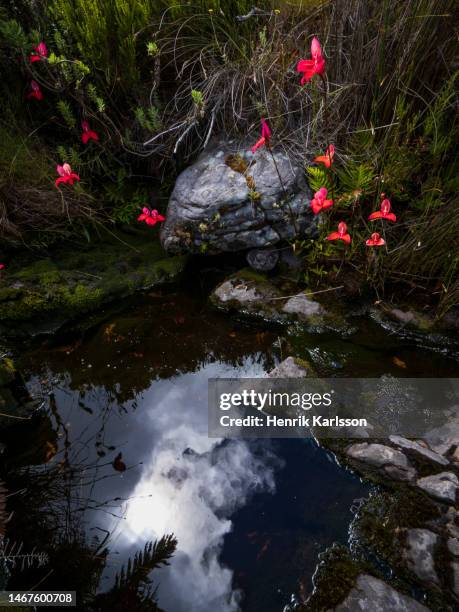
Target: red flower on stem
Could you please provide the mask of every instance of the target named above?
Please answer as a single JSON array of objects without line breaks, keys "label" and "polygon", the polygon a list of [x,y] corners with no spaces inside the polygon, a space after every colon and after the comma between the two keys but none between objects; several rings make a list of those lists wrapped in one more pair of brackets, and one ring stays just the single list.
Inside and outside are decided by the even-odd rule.
[{"label": "red flower on stem", "polygon": [[321,187],[318,192],[314,193],[314,197],[311,201],[311,207],[313,211],[316,215],[322,211],[332,206],[334,201],[326,198],[327,194],[327,190],[325,187]]},{"label": "red flower on stem", "polygon": [[99,137],[96,131],[91,130],[88,121],[84,120],[83,120],[81,124],[83,131],[82,136],[81,136],[83,144],[87,144],[89,140],[99,141]]},{"label": "red flower on stem", "polygon": [[368,220],[381,219],[386,219],[396,223],[396,215],[390,212],[391,208],[391,204],[389,199],[384,198],[381,203],[380,207],[380,211],[377,211],[371,214],[368,218]]},{"label": "red flower on stem", "polygon": [[5,265],[1,263],[0,264],[0,270],[4,269],[5,267]]},{"label": "red flower on stem", "polygon": [[252,148],[252,153],[254,153],[260,148],[265,145],[269,146],[270,142],[271,135],[271,131],[269,127],[264,118],[261,118],[261,122],[262,128],[261,133],[261,137],[255,144]]},{"label": "red flower on stem", "polygon": [[335,154],[335,148],[333,144],[330,144],[327,148],[324,155],[315,157],[313,161],[317,163],[322,163],[328,168],[330,168],[333,162],[334,152]]},{"label": "red flower on stem", "polygon": [[33,79],[30,83],[31,90],[27,95],[27,99],[31,99],[42,100],[43,98],[43,94],[38,83],[34,80]]},{"label": "red flower on stem", "polygon": [[351,238],[349,234],[347,232],[347,227],[346,223],[342,222],[341,221],[338,225],[338,231],[336,232],[332,232],[327,238],[327,240],[332,241],[337,240],[341,240],[348,244],[352,243],[351,242]]},{"label": "red flower on stem", "polygon": [[48,55],[46,44],[42,41],[36,46],[34,48],[35,53],[31,53],[30,58],[30,62],[33,63],[39,61],[41,61],[47,59]]},{"label": "red flower on stem", "polygon": [[371,234],[370,238],[366,240],[366,245],[369,246],[382,246],[385,244],[385,240],[381,237],[379,233],[375,232],[375,233]]},{"label": "red flower on stem", "polygon": [[74,181],[80,181],[80,177],[76,173],[72,172],[72,168],[67,162],[62,165],[57,165],[57,171],[60,177],[55,180],[56,188],[62,183],[68,183],[73,186]]},{"label": "red flower on stem", "polygon": [[315,75],[323,76],[325,73],[326,62],[322,54],[322,50],[318,40],[315,36],[311,43],[311,55],[312,59],[308,60],[300,60],[297,66],[297,71],[303,73],[303,76],[301,80],[301,85],[305,84]]},{"label": "red flower on stem", "polygon": [[151,210],[145,206],[142,210],[142,214],[137,217],[139,222],[145,221],[146,224],[153,226],[160,222],[165,221],[165,217],[159,214],[156,209]]}]

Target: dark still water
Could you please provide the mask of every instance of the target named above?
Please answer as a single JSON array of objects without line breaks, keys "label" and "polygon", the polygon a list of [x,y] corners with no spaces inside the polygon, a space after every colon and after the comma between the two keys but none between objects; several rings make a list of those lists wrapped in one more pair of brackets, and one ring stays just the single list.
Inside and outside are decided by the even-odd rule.
[{"label": "dark still water", "polygon": [[10,538],[22,541],[25,550],[46,551],[50,563],[13,572],[8,588],[30,588],[40,581],[40,589],[79,589],[80,603],[94,591],[108,591],[127,560],[147,542],[173,532],[179,542],[170,566],[153,572],[159,605],[167,612],[281,611],[293,592],[308,594],[318,554],[335,541],[347,542],[353,500],[367,495],[370,487],[336,464],[332,456],[309,440],[221,441],[207,437],[207,386],[209,377],[261,377],[292,349],[313,360],[321,372],[382,374],[396,370],[395,354],[406,365],[403,374],[416,372],[420,360],[427,359],[416,347],[376,346],[357,335],[357,342],[314,336],[293,339],[279,337],[278,332],[243,325],[207,309],[199,299],[185,295],[152,293],[133,306],[83,334],[49,342],[23,353],[18,365],[26,375],[32,395],[45,398],[41,413],[33,421],[10,430],[5,464],[15,478],[14,514],[10,524]]}]

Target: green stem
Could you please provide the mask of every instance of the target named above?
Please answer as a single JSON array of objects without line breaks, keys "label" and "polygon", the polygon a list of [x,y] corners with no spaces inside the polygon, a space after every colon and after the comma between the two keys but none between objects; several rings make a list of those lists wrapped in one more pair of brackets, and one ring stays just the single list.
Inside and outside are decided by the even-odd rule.
[{"label": "green stem", "polygon": [[267,142],[266,147],[270,154],[279,179],[280,184],[283,191],[286,202],[289,209],[290,215],[294,227],[295,233],[299,238],[299,233],[294,214],[289,201],[287,192],[280,173],[276,160],[269,143]]},{"label": "green stem", "polygon": [[[327,83],[323,75],[321,75],[322,82],[323,86],[324,108],[324,116],[326,136],[328,147],[330,147],[330,140],[329,117],[328,106]],[[332,165],[327,169],[331,186],[331,191],[332,199],[334,202],[334,180],[333,176]]]}]

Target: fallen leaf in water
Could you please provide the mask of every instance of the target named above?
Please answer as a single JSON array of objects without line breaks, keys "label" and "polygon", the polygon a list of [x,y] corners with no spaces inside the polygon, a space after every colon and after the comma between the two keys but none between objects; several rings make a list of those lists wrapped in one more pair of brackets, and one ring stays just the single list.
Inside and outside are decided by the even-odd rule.
[{"label": "fallen leaf in water", "polygon": [[52,443],[48,441],[46,442],[45,461],[48,462],[52,459],[53,459],[57,452],[57,446],[53,443]]},{"label": "fallen leaf in water", "polygon": [[232,338],[233,338],[237,337],[237,333],[233,331],[231,332],[229,332],[228,336]]},{"label": "fallen leaf in water", "polygon": [[404,361],[399,358],[395,356],[392,359],[393,363],[398,367],[405,369],[407,368],[407,364]]},{"label": "fallen leaf in water", "polygon": [[259,561],[262,556],[266,553],[271,543],[271,539],[270,541],[269,537],[258,553],[257,556],[256,560]]},{"label": "fallen leaf in water", "polygon": [[64,352],[68,354],[72,353],[73,352],[80,347],[82,343],[82,339],[77,339],[73,344],[62,346],[57,347],[53,349],[51,349],[55,352]]},{"label": "fallen leaf in water", "polygon": [[115,327],[115,323],[110,323],[112,324],[107,325],[104,330],[103,332],[104,336],[108,339],[111,339],[113,335],[113,331]]},{"label": "fallen leaf in water", "polygon": [[112,464],[114,469],[119,472],[123,472],[126,470],[126,466],[124,462],[122,460],[122,453],[120,452],[115,458]]}]

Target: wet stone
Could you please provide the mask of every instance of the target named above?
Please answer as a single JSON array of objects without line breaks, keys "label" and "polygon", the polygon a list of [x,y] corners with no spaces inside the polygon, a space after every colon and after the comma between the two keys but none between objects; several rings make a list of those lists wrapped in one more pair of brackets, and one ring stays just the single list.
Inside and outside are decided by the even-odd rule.
[{"label": "wet stone", "polygon": [[408,481],[414,479],[416,472],[405,455],[401,452],[385,445],[374,443],[362,443],[353,445],[347,449],[346,453],[350,458],[380,469],[389,476],[397,480]]},{"label": "wet stone", "polygon": [[453,591],[457,598],[458,596],[459,598],[459,561],[454,561],[451,565],[452,570],[453,574]]},{"label": "wet stone", "polygon": [[313,316],[323,314],[324,311],[322,306],[317,302],[311,299],[304,294],[299,294],[287,300],[282,309],[284,312],[290,314],[297,315],[299,319],[307,319]]},{"label": "wet stone", "polygon": [[455,407],[456,411],[451,416],[449,420],[443,425],[428,432],[424,437],[424,438],[432,450],[440,454],[444,455],[459,446],[459,407]]},{"label": "wet stone", "polygon": [[459,540],[456,538],[450,538],[447,543],[448,549],[453,556],[458,557],[459,557]]},{"label": "wet stone", "polygon": [[276,266],[279,260],[279,255],[276,250],[260,249],[253,249],[249,251],[246,257],[248,263],[253,269],[261,272],[265,272],[273,270]]},{"label": "wet stone", "polygon": [[407,531],[406,545],[406,549],[402,552],[409,568],[419,579],[428,583],[439,583],[438,575],[435,569],[434,556],[435,548],[438,541],[438,536],[434,533],[426,529],[414,528]]},{"label": "wet stone", "polygon": [[446,458],[439,454],[426,448],[417,442],[402,437],[397,435],[393,435],[389,438],[392,443],[405,450],[410,451],[435,464],[444,466],[449,464],[449,462]]},{"label": "wet stone", "polygon": [[268,374],[268,377],[273,378],[302,378],[312,374],[312,369],[308,369],[305,365],[299,363],[292,357],[288,357],[283,361]]},{"label": "wet stone", "polygon": [[459,487],[459,481],[456,475],[451,472],[444,472],[442,473],[433,475],[418,479],[417,482],[417,486],[433,497],[445,502],[456,503],[456,493]]},{"label": "wet stone", "polygon": [[357,577],[356,585],[350,592],[343,602],[334,609],[334,612],[397,612],[428,612],[428,608],[418,602],[412,598],[402,594],[383,581],[368,574],[362,574]]}]

